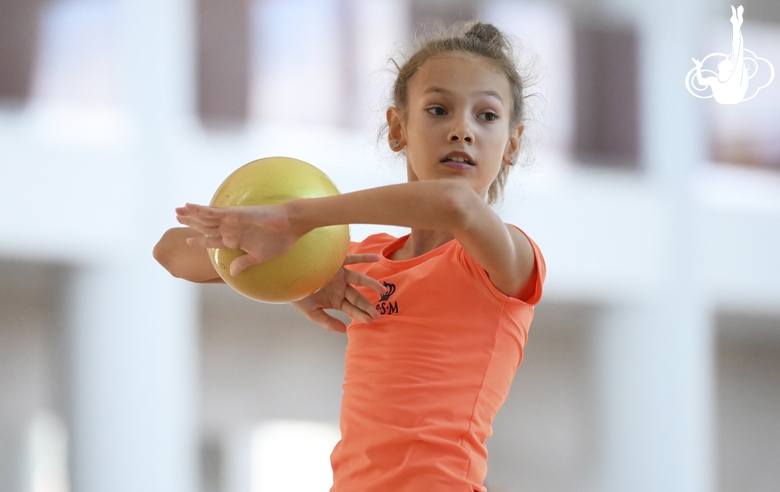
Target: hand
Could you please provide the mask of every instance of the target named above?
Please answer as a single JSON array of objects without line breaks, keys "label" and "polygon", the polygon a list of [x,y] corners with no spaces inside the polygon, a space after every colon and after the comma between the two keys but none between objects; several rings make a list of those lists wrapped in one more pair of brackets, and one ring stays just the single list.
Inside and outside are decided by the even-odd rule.
[{"label": "hand", "polygon": [[694,58],[692,58],[692,59],[695,64],[697,68],[700,68],[702,64],[702,62],[697,60]]},{"label": "hand", "polygon": [[[342,333],[346,332],[346,325],[340,320],[327,314],[324,309],[336,309],[341,311],[351,318],[367,323],[380,317],[373,305],[352,286],[360,285],[371,289],[381,294],[385,293],[386,287],[376,280],[366,275],[351,271],[342,266],[330,282],[320,290],[305,298],[290,304],[299,310],[310,320],[322,326],[327,330]],[[380,255],[347,255],[344,265],[379,261]]]},{"label": "hand", "polygon": [[292,230],[286,210],[283,205],[222,207],[210,207],[190,204],[176,209],[178,222],[196,230],[205,236],[186,239],[188,244],[208,248],[225,248],[244,251],[246,255],[239,256],[231,263],[230,274],[235,276],[251,265],[263,262],[289,251],[305,232],[297,232]]}]

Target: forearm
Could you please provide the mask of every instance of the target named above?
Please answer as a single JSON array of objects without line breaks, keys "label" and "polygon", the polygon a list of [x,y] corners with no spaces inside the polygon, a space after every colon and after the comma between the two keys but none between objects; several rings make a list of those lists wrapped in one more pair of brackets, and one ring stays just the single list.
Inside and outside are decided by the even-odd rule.
[{"label": "forearm", "polygon": [[474,193],[463,184],[450,180],[430,180],[387,186],[327,197],[308,199],[296,199],[285,203],[291,226],[304,233],[315,228],[339,224],[379,224],[433,230],[454,230],[464,225],[463,202],[467,193]]},{"label": "forearm", "polygon": [[206,250],[200,247],[191,246],[186,243],[187,238],[200,236],[201,234],[190,228],[173,228],[165,232],[160,240],[154,247],[153,256],[165,269],[175,277],[199,283],[218,283],[222,281],[211,263]]}]

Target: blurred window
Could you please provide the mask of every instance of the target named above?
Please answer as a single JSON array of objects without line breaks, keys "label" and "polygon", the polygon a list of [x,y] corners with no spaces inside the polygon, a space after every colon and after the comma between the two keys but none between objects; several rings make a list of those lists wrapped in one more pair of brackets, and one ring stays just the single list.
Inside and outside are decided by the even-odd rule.
[{"label": "blurred window", "polygon": [[780,318],[748,312],[732,312],[716,312],[716,368],[717,372],[715,401],[716,423],[716,469],[717,491],[724,492],[760,491],[780,490]]},{"label": "blurred window", "polygon": [[638,167],[639,141],[638,56],[638,42],[636,30],[631,26],[614,25],[602,22],[581,21],[574,24],[574,52],[575,124],[573,154],[578,161],[590,164],[607,165],[615,167],[634,168]]},{"label": "blurred window", "polygon": [[[767,59],[774,67],[775,79],[750,99],[737,104],[719,104],[712,98],[703,101],[709,126],[709,148],[710,158],[715,161],[754,167],[780,169],[780,81],[778,76],[780,71],[780,24],[760,23],[745,7],[745,22],[741,29],[745,48],[753,52],[755,56]],[[702,53],[731,53],[732,26],[723,18],[711,23],[704,31],[706,36]],[[751,78],[745,98],[750,97],[755,92],[755,88],[767,84],[771,73],[767,63],[759,61],[754,72],[751,64],[747,65],[750,73],[756,73]],[[709,66],[709,59],[703,67],[717,71],[717,66]]]},{"label": "blurred window", "polygon": [[525,100],[528,123],[522,139],[531,144],[540,143],[557,150],[570,149],[573,130],[573,49],[571,20],[568,12],[560,5],[530,1],[497,1],[485,4],[481,12],[484,17],[508,35],[516,45],[520,74],[527,79],[524,92],[528,96]]},{"label": "blurred window", "polygon": [[243,124],[248,117],[249,85],[250,9],[249,0],[198,0],[197,5],[197,83],[198,111],[202,122],[208,126],[230,126]]},{"label": "blurred window", "polygon": [[2,0],[0,4],[0,101],[22,102],[29,97],[31,89],[35,50],[37,42],[39,2],[34,0]]},{"label": "blurred window", "polygon": [[252,4],[251,17],[252,26],[250,109],[253,119],[283,123],[326,125],[335,125],[343,122],[344,100],[343,96],[345,65],[345,32],[340,0],[257,0]]},{"label": "blurred window", "polygon": [[118,2],[109,0],[58,0],[45,3],[41,13],[39,38],[33,90],[34,98],[50,103],[98,106],[112,106],[118,104],[120,97],[120,15]]}]

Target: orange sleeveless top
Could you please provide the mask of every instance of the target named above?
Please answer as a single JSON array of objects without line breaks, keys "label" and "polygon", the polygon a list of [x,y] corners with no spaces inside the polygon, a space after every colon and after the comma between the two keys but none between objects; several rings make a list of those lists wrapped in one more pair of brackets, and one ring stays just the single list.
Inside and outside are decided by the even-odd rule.
[{"label": "orange sleeveless top", "polygon": [[483,484],[487,471],[486,439],[491,435],[493,420],[508,394],[512,380],[522,359],[535,304],[540,300],[546,269],[539,247],[531,240],[536,262],[534,293],[524,301],[506,296],[493,285],[487,274],[455,239],[421,256],[397,262],[387,258],[409,238],[379,234],[350,245],[349,252],[382,254],[380,262],[352,265],[348,267],[388,284],[389,290],[383,295],[358,286],[361,293],[374,303],[382,317],[368,324],[352,321],[347,330],[348,341],[340,419],[341,439],[330,456],[335,478],[331,492],[457,492],[487,491]]}]

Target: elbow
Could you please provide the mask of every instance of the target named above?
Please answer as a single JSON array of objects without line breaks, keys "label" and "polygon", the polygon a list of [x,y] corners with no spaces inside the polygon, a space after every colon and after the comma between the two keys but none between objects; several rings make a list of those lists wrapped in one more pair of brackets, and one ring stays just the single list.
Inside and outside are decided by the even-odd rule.
[{"label": "elbow", "polygon": [[173,257],[172,253],[166,244],[166,235],[164,235],[154,247],[152,253],[155,260],[173,276],[177,278],[181,278],[175,270],[173,263]]},{"label": "elbow", "polygon": [[169,266],[169,262],[170,256],[166,250],[163,240],[162,238],[158,243],[154,246],[152,254],[154,259],[164,268],[171,273]]},{"label": "elbow", "polygon": [[154,246],[152,254],[155,260],[162,265],[165,257],[164,252],[164,248],[162,244],[162,240],[161,240]]}]

